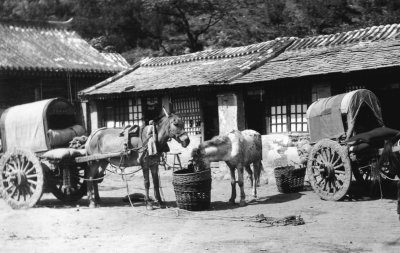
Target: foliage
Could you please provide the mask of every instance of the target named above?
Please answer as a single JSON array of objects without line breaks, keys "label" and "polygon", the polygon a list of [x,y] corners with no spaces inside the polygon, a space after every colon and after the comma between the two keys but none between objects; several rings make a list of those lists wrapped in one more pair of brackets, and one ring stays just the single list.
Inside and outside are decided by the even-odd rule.
[{"label": "foliage", "polygon": [[329,34],[369,26],[396,23],[400,23],[400,0],[241,0],[107,0],[0,0],[0,19],[25,20],[56,20],[63,21],[74,17],[73,28],[77,31],[94,46],[100,50],[121,52],[132,61],[136,61],[143,56],[153,56],[172,55],[198,51],[210,48],[218,48],[244,45],[268,40],[283,36],[296,36],[301,37],[319,34]]}]

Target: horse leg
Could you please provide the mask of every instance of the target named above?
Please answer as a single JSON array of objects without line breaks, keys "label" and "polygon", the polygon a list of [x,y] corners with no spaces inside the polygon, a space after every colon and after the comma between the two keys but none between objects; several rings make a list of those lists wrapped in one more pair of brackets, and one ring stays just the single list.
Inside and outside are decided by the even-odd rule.
[{"label": "horse leg", "polygon": [[253,187],[253,173],[251,169],[250,165],[246,165],[248,166],[245,166],[245,169],[248,174],[250,179],[251,187]]},{"label": "horse leg", "polygon": [[[101,199],[100,199],[98,187],[99,181],[95,180],[94,182],[93,180],[94,195],[96,207],[100,206],[99,204],[101,203]],[[107,162],[100,162],[98,167],[97,175],[96,179],[100,177],[104,177],[104,173],[106,168],[108,164]]]},{"label": "horse leg", "polygon": [[96,205],[97,208],[100,201],[100,198],[98,188],[98,183],[99,182],[95,181],[93,182],[94,196],[94,197]]},{"label": "horse leg", "polygon": [[164,208],[166,207],[161,198],[159,187],[159,178],[158,171],[159,169],[158,164],[158,160],[157,158],[157,163],[152,163],[151,167],[150,168],[152,176],[153,181],[154,195],[154,196],[160,207],[160,208]]},{"label": "horse leg", "polygon": [[244,176],[243,178],[244,171],[242,166],[240,165],[237,166],[238,176],[238,184],[240,188],[241,198],[240,196],[240,201],[239,205],[241,206],[245,206],[246,204],[245,199],[244,182]]},{"label": "horse leg", "polygon": [[230,170],[231,178],[231,199],[230,197],[229,201],[231,204],[235,204],[236,192],[236,180],[235,171],[235,167],[227,163],[228,166]]},{"label": "horse leg", "polygon": [[90,165],[88,169],[89,169],[87,185],[87,189],[89,205],[89,208],[94,208],[96,207],[95,198],[94,199],[95,192],[93,182],[93,180],[95,176],[95,174],[99,165],[100,164],[94,163]]},{"label": "horse leg", "polygon": [[152,204],[150,200],[149,193],[150,184],[149,175],[149,167],[146,160],[142,164],[142,168],[144,180],[145,191],[145,195],[146,209],[149,210],[153,210],[153,208]]}]

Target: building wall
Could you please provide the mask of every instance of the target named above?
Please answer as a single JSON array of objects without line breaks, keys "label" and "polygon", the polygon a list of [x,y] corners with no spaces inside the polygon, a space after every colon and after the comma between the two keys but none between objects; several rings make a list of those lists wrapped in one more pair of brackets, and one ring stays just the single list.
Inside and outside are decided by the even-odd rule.
[{"label": "building wall", "polygon": [[245,117],[243,95],[244,94],[240,93],[227,92],[225,93],[218,94],[218,104],[219,126],[219,133],[222,134],[227,133],[234,129],[239,130],[244,130],[245,126]]}]

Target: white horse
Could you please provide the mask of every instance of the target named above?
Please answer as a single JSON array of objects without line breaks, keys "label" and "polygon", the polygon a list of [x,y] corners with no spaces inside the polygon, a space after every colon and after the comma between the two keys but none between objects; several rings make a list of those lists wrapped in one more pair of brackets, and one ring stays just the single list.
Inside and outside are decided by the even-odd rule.
[{"label": "white horse", "polygon": [[[256,187],[259,182],[260,174],[263,169],[261,161],[262,159],[262,148],[261,135],[257,132],[253,130],[246,130],[242,131],[234,130],[227,134],[214,137],[210,140],[202,143],[196,148],[192,149],[192,156],[195,164],[200,164],[206,168],[210,168],[210,162],[225,161],[229,168],[230,168],[232,192],[229,202],[233,204],[235,203],[236,193],[236,183],[235,168],[238,172],[238,183],[241,193],[240,206],[246,205],[243,178],[243,169],[245,168],[250,177],[253,194],[254,197],[257,197],[257,191]],[[252,172],[250,165],[253,164],[253,170]]]}]

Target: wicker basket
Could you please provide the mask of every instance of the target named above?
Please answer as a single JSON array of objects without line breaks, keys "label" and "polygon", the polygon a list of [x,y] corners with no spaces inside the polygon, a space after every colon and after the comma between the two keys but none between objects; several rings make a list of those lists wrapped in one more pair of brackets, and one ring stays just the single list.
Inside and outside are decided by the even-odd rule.
[{"label": "wicker basket", "polygon": [[211,175],[211,171],[207,170],[199,172],[193,172],[193,170],[185,169],[173,172],[173,184],[176,197],[176,201],[179,208],[192,211],[199,211],[208,209],[210,207],[211,183],[212,182]]},{"label": "wicker basket", "polygon": [[278,167],[274,169],[274,173],[276,181],[276,184],[279,192],[284,193],[288,193],[301,191],[303,188],[304,184],[304,180],[306,168],[304,167],[300,168],[296,168],[296,170],[294,166],[286,166],[282,167]]}]

